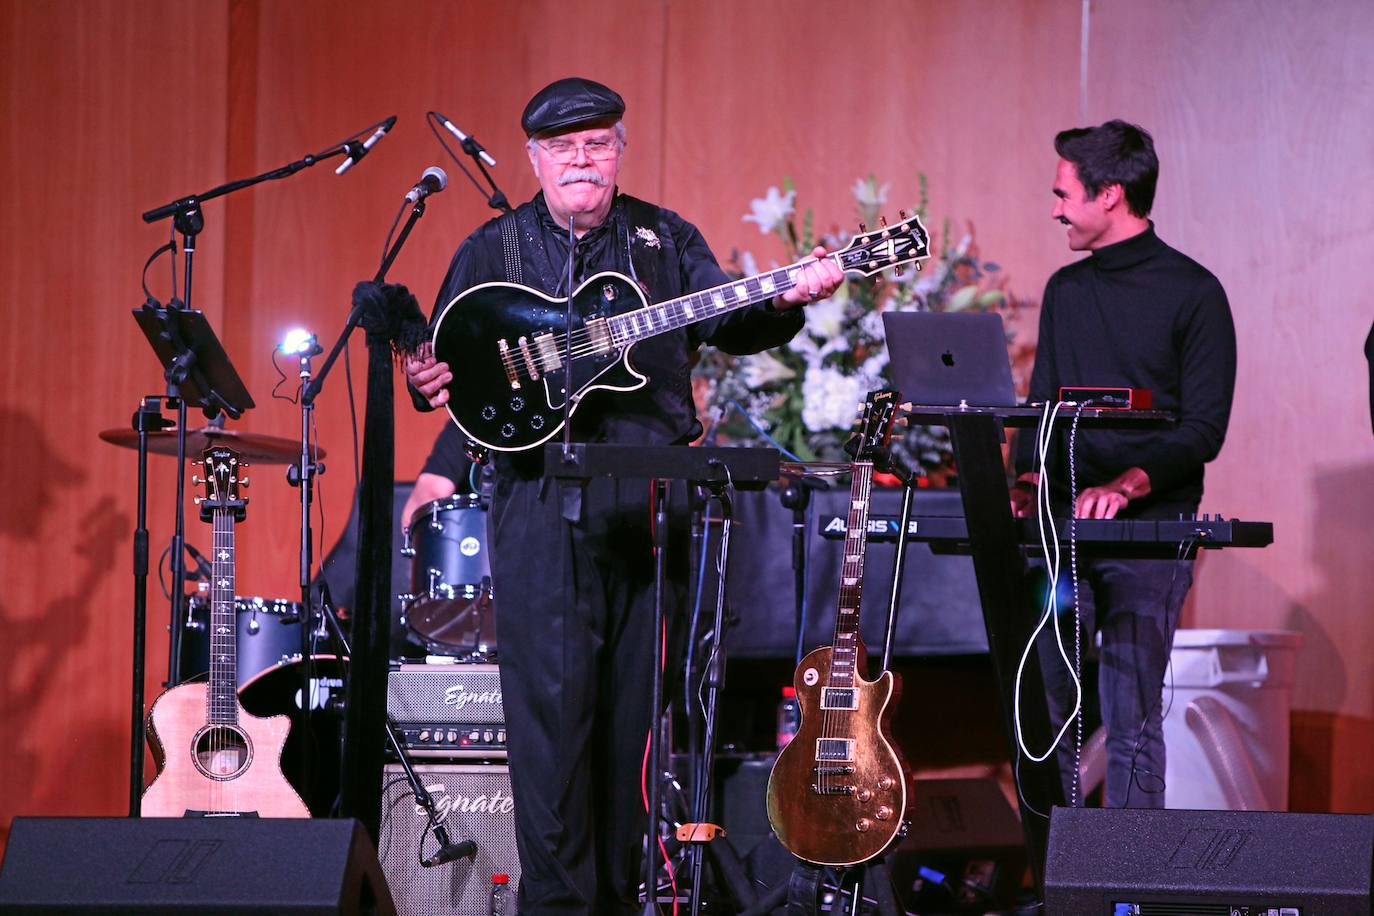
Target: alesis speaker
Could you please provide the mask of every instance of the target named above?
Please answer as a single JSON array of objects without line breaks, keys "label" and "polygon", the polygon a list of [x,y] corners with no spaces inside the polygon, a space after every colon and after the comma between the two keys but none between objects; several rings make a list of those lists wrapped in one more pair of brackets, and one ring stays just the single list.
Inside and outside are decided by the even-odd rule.
[{"label": "alesis speaker", "polygon": [[488,916],[492,874],[509,874],[507,912],[513,912],[520,870],[516,848],[514,810],[507,766],[492,764],[440,764],[418,763],[414,769],[431,796],[452,842],[473,841],[477,847],[476,860],[462,859],[428,868],[420,866],[422,838],[424,856],[432,856],[438,846],[427,826],[427,815],[417,804],[399,764],[384,767],[383,806],[379,834],[379,859],[393,892],[397,913],[403,916]]},{"label": "alesis speaker", "polygon": [[1264,812],[1055,808],[1052,813],[1045,876],[1045,911],[1060,916],[1290,916],[1368,916],[1371,912],[1371,870],[1374,866],[1374,816]]},{"label": "alesis speaker", "polygon": [[17,818],[13,821],[0,879],[0,912],[29,913],[236,916],[240,914],[391,914],[396,912],[366,831],[356,820],[227,818]]}]

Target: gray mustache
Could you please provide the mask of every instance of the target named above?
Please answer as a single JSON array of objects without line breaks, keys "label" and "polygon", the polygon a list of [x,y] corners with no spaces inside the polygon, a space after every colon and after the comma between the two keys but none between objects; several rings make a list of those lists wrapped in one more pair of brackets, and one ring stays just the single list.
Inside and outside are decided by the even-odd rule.
[{"label": "gray mustache", "polygon": [[585,181],[604,188],[607,184],[607,180],[596,170],[591,168],[567,170],[557,178],[557,185],[562,186],[574,182]]}]

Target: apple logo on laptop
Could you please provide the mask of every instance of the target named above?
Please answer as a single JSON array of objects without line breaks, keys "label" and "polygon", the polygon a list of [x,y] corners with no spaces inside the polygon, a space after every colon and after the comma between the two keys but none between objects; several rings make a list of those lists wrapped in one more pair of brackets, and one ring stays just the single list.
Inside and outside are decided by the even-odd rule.
[{"label": "apple logo on laptop", "polygon": [[947,350],[941,355],[941,362],[947,367],[953,367],[955,362],[954,357],[951,351]]}]

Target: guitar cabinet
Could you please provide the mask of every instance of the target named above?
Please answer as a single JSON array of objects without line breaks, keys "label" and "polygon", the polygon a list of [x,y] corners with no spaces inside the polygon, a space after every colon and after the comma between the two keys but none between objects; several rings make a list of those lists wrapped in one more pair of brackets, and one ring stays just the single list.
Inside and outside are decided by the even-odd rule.
[{"label": "guitar cabinet", "polygon": [[0,911],[11,913],[116,914],[120,916],[178,914],[209,916],[267,913],[300,916],[320,914],[395,914],[389,891],[366,831],[357,820],[226,818],[93,818],[17,817],[13,821],[0,879]]},{"label": "guitar cabinet", "polygon": [[492,874],[509,874],[506,912],[514,912],[520,869],[516,847],[514,812],[507,766],[492,764],[434,764],[417,762],[414,769],[434,802],[452,842],[473,841],[477,847],[475,859],[462,859],[428,868],[420,866],[422,838],[424,856],[434,855],[438,844],[427,829],[427,815],[416,803],[409,784],[399,764],[387,765],[384,769],[378,849],[381,865],[393,890],[397,913],[401,916],[488,916]]}]

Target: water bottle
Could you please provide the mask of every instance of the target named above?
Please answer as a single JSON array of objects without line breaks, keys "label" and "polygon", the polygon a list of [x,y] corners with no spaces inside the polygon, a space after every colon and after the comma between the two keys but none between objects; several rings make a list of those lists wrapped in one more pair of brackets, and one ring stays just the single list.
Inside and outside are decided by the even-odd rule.
[{"label": "water bottle", "polygon": [[509,878],[508,874],[498,873],[491,876],[491,887],[489,912],[491,916],[506,916],[506,900]]},{"label": "water bottle", "polygon": [[782,750],[793,738],[797,733],[800,722],[800,711],[794,687],[786,686],[782,688],[782,698],[778,706],[776,744],[778,751]]}]

